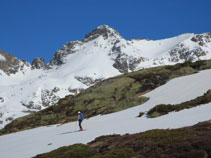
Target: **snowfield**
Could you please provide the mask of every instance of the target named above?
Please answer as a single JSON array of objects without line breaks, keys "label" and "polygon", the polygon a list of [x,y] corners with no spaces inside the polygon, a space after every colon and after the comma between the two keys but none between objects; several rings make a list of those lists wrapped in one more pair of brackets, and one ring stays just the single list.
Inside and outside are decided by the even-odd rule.
[{"label": "snowfield", "polygon": [[15,157],[22,158],[29,158],[36,155],[50,151],[59,147],[79,143],[87,143],[99,136],[113,134],[121,134],[143,132],[152,129],[158,129],[177,128],[194,125],[194,124],[211,119],[211,103],[202,105],[194,108],[184,110],[177,112],[173,112],[157,118],[150,119],[145,116],[138,118],[139,112],[146,112],[157,104],[165,103],[163,104],[174,104],[179,103],[193,99],[204,94],[207,90],[211,89],[211,70],[206,70],[195,74],[174,79],[146,94],[144,95],[150,98],[146,103],[129,109],[114,113],[105,115],[101,115],[90,118],[83,121],[82,125],[86,130],[82,132],[73,132],[78,129],[77,122],[74,122],[61,125],[54,125],[37,128],[3,136],[0,136],[0,158],[11,158]]}]

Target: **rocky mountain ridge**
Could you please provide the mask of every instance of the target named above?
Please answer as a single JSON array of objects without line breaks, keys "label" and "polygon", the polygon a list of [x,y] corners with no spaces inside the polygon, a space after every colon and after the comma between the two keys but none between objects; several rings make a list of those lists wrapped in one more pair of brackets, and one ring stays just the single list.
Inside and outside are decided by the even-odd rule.
[{"label": "rocky mountain ridge", "polygon": [[61,49],[56,51],[52,59],[49,63],[45,63],[45,58],[36,58],[31,64],[24,60],[20,60],[11,55],[10,55],[3,51],[0,51],[0,128],[3,127],[13,119],[27,114],[31,112],[40,110],[57,103],[59,99],[71,94],[76,94],[104,79],[125,73],[139,70],[145,68],[166,65],[171,65],[188,61],[206,60],[211,59],[211,34],[207,33],[195,35],[196,34],[184,34],[172,38],[160,40],[136,39],[126,40],[114,29],[106,25],[103,25],[98,27],[86,35],[83,40],[70,42],[63,45]]},{"label": "rocky mountain ridge", "polygon": [[[84,39],[77,41],[66,42],[59,51],[58,49],[50,62],[46,64],[44,58],[35,58],[31,64],[25,60],[20,60],[2,50],[1,49],[0,54],[7,60],[0,60],[0,69],[9,74],[13,74],[23,69],[24,66],[29,67],[32,69],[49,69],[66,63],[67,61],[66,57],[71,54],[74,54],[87,49],[86,43],[90,43],[92,47],[99,47],[105,49],[106,53],[114,62],[112,66],[117,69],[120,73],[124,73],[138,70],[140,65],[145,65],[145,63],[151,63],[146,65],[149,67],[161,65],[172,64],[188,61],[196,61],[202,58],[204,59],[208,54],[208,59],[210,59],[209,50],[211,43],[211,33],[196,34],[185,34],[168,39],[160,40],[139,39],[139,38],[136,39],[126,40],[114,29],[106,25],[102,25],[93,30],[89,33],[85,35]],[[147,57],[141,48],[144,44],[148,43],[154,47],[158,47],[155,45],[162,45],[162,42],[165,41],[176,38],[180,40],[166,53],[166,52],[158,54],[158,57],[151,58],[152,54],[149,53]],[[96,40],[102,37],[104,40]],[[139,44],[141,47],[137,47]],[[144,68],[145,66],[141,67]]]}]

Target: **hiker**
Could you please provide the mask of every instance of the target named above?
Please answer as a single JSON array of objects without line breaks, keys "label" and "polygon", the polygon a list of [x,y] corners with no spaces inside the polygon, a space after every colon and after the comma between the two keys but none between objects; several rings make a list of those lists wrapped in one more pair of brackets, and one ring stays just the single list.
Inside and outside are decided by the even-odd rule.
[{"label": "hiker", "polygon": [[82,114],[79,110],[78,112],[78,118],[80,131],[84,130],[83,129],[81,125],[82,122],[84,117],[83,116],[83,112]]}]

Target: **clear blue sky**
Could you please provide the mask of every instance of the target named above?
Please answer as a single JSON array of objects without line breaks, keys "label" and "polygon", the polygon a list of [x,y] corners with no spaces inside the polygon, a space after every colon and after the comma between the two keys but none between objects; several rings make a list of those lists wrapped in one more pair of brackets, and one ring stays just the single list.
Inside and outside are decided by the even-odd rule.
[{"label": "clear blue sky", "polygon": [[175,36],[184,33],[196,33],[211,32],[211,0],[103,0],[21,0],[0,0],[0,48],[20,59],[25,59],[31,62],[36,57],[44,57],[47,62],[51,59],[56,50],[60,49],[64,43],[75,40],[81,40],[85,35],[95,28],[100,25],[106,24],[116,29],[125,39],[136,38],[141,38],[160,39]]}]

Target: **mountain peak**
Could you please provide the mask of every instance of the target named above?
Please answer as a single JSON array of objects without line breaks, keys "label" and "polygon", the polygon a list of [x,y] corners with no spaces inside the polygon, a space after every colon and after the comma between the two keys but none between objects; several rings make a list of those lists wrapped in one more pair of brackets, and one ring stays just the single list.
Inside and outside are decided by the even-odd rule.
[{"label": "mountain peak", "polygon": [[69,42],[64,45],[63,46],[60,50],[56,51],[55,55],[54,55],[52,60],[50,61],[49,66],[52,67],[54,65],[61,65],[65,63],[65,59],[64,58],[69,54],[75,53],[76,51],[74,50],[77,45],[81,45],[88,42],[96,39],[101,36],[102,38],[103,36],[104,40],[109,39],[107,38],[111,38],[115,39],[112,41],[115,41],[121,39],[122,39],[121,35],[114,29],[107,25],[100,25],[89,33],[85,35],[84,39],[83,39],[79,41],[75,41]]},{"label": "mountain peak", "polygon": [[107,25],[101,25],[99,26],[95,29],[102,30],[112,31],[116,31],[116,30]]},{"label": "mountain peak", "polygon": [[97,38],[100,36],[103,36],[105,40],[106,38],[107,40],[107,38],[112,36],[118,38],[122,38],[119,32],[107,25],[101,25],[99,26],[95,29],[90,32],[91,33],[86,34],[84,40],[83,38],[83,42],[85,42],[96,39]]}]

